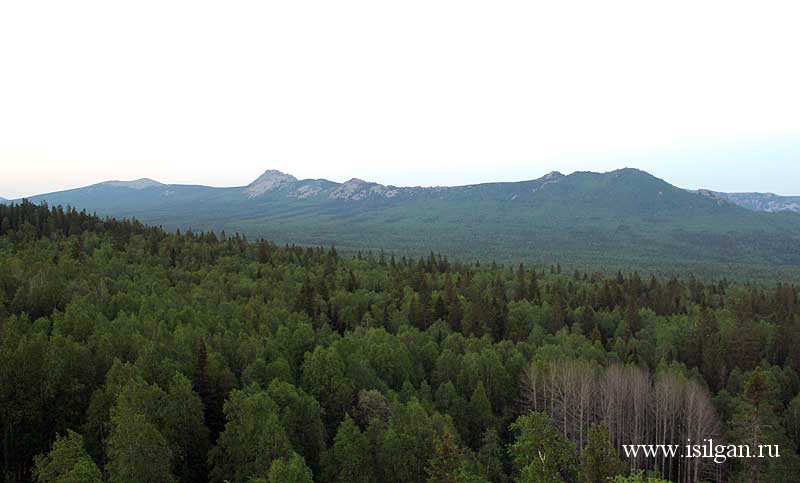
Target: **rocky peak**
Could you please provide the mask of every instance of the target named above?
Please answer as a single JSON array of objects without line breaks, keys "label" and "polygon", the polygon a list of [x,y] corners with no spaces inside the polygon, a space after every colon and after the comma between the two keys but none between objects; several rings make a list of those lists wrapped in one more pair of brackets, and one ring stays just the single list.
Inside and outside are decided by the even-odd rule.
[{"label": "rocky peak", "polygon": [[731,202],[721,194],[717,192],[707,189],[699,189],[695,192],[701,196],[714,200],[717,204],[721,206]]},{"label": "rocky peak", "polygon": [[267,170],[260,176],[246,187],[244,191],[251,198],[260,196],[270,191],[293,184],[298,181],[295,177],[277,170]]},{"label": "rocky peak", "polygon": [[[532,182],[535,184],[532,191],[535,192],[542,188],[546,186],[557,182],[566,176],[558,171],[553,171]],[[517,199],[518,195],[515,194],[511,199]]]},{"label": "rocky peak", "polygon": [[558,171],[553,171],[549,173],[540,178],[543,181],[554,181],[563,178],[565,175]]},{"label": "rocky peak", "polygon": [[376,183],[370,183],[358,178],[353,178],[341,184],[330,192],[329,199],[340,199],[357,201],[362,200],[373,194],[381,194],[385,191],[385,187]]}]

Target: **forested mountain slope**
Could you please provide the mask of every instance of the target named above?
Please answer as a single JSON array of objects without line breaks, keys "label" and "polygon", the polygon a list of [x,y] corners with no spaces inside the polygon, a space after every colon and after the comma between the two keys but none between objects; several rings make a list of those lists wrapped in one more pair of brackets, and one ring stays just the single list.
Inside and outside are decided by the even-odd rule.
[{"label": "forested mountain slope", "polygon": [[564,263],[574,267],[621,267],[670,271],[691,270],[715,274],[747,272],[770,276],[796,277],[800,263],[800,213],[758,213],[704,192],[687,192],[639,170],[624,169],[606,173],[579,172],[566,176],[556,172],[532,181],[431,188],[386,186],[355,179],[340,184],[324,180],[300,180],[278,171],[267,171],[247,187],[225,188],[163,184],[146,179],[129,182],[108,182],[84,188],[31,197],[32,201],[75,206],[105,215],[131,217],[170,229],[223,230],[285,243],[328,246],[334,244],[343,251],[380,250],[415,256],[438,250],[463,260]]},{"label": "forested mountain slope", "polygon": [[[137,223],[96,218],[80,212],[27,204],[0,207],[0,427],[3,436],[0,474],[6,482],[272,482],[469,482],[600,481],[617,474],[626,483],[631,468],[653,470],[674,481],[794,481],[800,472],[797,450],[800,440],[800,306],[796,287],[787,285],[751,286],[729,281],[702,282],[690,277],[662,279],[630,274],[564,273],[557,267],[470,265],[436,255],[415,259],[366,253],[346,258],[330,248],[284,247],[211,233],[169,233]],[[731,460],[719,465],[706,458],[633,458],[623,462],[618,449],[629,443],[685,444],[687,438],[739,444],[779,444],[781,458]],[[647,216],[659,216],[659,207],[643,205]],[[583,182],[603,183],[591,176]]]}]

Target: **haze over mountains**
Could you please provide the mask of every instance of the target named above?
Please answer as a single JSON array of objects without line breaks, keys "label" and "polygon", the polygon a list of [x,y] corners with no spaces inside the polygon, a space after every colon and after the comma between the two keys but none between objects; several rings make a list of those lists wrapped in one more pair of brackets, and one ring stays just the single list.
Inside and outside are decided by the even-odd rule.
[{"label": "haze over mountains", "polygon": [[270,169],[245,187],[216,188],[208,186],[163,184],[153,180],[110,181],[81,188],[29,197],[30,201],[69,205],[106,215],[135,218],[170,229],[223,230],[281,242],[315,245],[335,245],[346,250],[382,250],[417,255],[433,250],[453,256],[508,261],[556,261],[576,265],[633,267],[646,269],[686,267],[716,271],[745,266],[758,270],[775,269],[800,270],[800,199],[766,194],[728,194],[702,190],[695,192],[681,189],[642,171],[627,168],[606,173],[578,172],[568,175],[554,172],[531,181],[490,183],[451,187],[402,187],[382,185],[354,178],[341,184],[323,179],[302,179]]}]

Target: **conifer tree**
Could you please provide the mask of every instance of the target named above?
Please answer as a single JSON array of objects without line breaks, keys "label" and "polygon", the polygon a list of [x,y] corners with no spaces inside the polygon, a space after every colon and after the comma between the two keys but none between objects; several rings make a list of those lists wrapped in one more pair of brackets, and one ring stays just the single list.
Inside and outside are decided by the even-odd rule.
[{"label": "conifer tree", "polygon": [[522,263],[520,263],[517,270],[516,274],[513,301],[520,301],[526,299],[529,295],[527,279],[527,274],[524,267]]},{"label": "conifer tree", "polygon": [[613,444],[611,436],[605,421],[602,421],[598,424],[593,424],[588,433],[586,445],[582,452],[580,472],[580,482],[585,483],[606,483],[608,479],[622,473],[626,470],[626,465],[620,458]]},{"label": "conifer tree", "polygon": [[483,381],[479,381],[472,393],[469,402],[470,434],[470,442],[473,447],[478,447],[481,439],[485,431],[492,424],[493,416],[491,404],[487,396],[484,386]]}]

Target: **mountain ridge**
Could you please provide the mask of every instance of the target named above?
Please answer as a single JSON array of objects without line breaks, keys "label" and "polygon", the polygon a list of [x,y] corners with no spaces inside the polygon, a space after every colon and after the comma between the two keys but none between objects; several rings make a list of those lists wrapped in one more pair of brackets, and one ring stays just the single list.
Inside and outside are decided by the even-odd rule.
[{"label": "mountain ridge", "polygon": [[[250,198],[257,198],[277,192],[285,193],[289,198],[306,199],[327,191],[330,199],[361,201],[375,195],[393,198],[400,194],[418,194],[426,192],[442,193],[451,190],[477,190],[492,186],[523,186],[527,184],[534,184],[532,189],[536,190],[547,183],[556,182],[564,178],[577,175],[593,175],[616,176],[635,173],[659,179],[645,171],[628,167],[602,173],[590,171],[578,171],[565,175],[558,171],[552,171],[538,178],[519,181],[498,181],[447,186],[440,185],[430,186],[408,186],[386,185],[354,177],[344,182],[337,182],[321,178],[299,179],[292,175],[276,169],[268,169],[246,186],[218,187],[195,185],[162,183],[149,178],[141,178],[133,180],[109,180],[82,187],[36,195],[23,198],[34,199],[85,189],[107,186],[135,189],[181,187],[196,186],[212,190],[231,189],[241,189]],[[753,211],[775,212],[786,211],[800,212],[800,196],[784,196],[766,192],[723,192],[707,189],[687,190],[711,198],[715,198],[721,202],[726,201]]]},{"label": "mountain ridge", "polygon": [[557,260],[583,266],[650,268],[658,267],[721,270],[743,267],[754,270],[800,270],[800,214],[791,212],[765,212],[749,210],[712,191],[688,191],[636,168],[625,168],[603,173],[584,171],[565,175],[555,171],[533,180],[430,187],[385,185],[356,178],[340,183],[322,179],[301,179],[276,170],[268,170],[245,186],[220,188],[197,185],[164,184],[148,179],[99,183],[86,187],[30,197],[31,201],[74,206],[103,215],[133,218],[170,229],[239,232],[249,237],[303,245],[334,245],[344,250],[385,250],[412,255],[437,251],[462,258],[507,261]]}]

